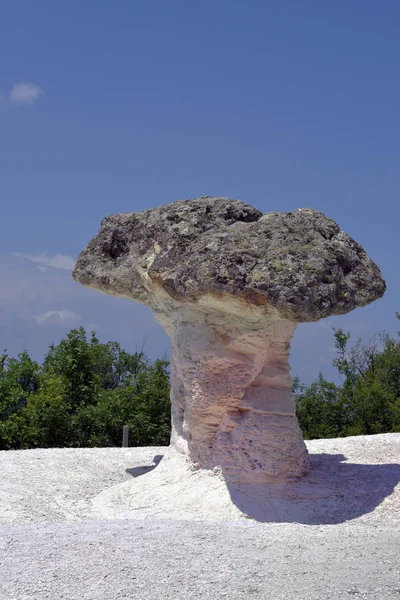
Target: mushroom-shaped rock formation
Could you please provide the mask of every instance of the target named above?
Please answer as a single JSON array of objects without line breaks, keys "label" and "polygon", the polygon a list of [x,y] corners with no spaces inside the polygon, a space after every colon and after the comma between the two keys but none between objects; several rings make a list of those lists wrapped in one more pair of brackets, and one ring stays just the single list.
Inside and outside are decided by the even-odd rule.
[{"label": "mushroom-shaped rock formation", "polygon": [[125,213],[104,218],[98,233],[80,255],[73,272],[75,280],[87,286],[118,297],[131,299],[148,305],[171,338],[172,412],[172,432],[169,458],[180,456],[191,473],[206,469],[228,484],[273,484],[301,477],[308,469],[308,455],[296,417],[288,360],[290,341],[298,323],[343,314],[370,303],[384,294],[385,284],[379,269],[361,247],[321,212],[307,208],[285,213],[263,213],[241,201],[207,196],[173,203],[138,213]]}]

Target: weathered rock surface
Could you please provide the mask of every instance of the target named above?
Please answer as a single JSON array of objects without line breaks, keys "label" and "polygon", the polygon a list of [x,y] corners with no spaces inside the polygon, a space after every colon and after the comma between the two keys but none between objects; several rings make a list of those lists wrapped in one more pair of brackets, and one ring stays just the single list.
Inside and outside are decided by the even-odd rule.
[{"label": "weathered rock surface", "polygon": [[153,300],[149,283],[161,287],[173,298],[187,302],[207,293],[227,293],[244,298],[251,304],[277,307],[281,316],[298,322],[313,321],[332,315],[344,314],[359,306],[364,306],[382,296],[386,287],[378,268],[359,245],[340,229],[336,223],[319,212],[308,208],[286,213],[263,213],[244,203],[223,198],[203,198],[177,202],[141,212],[113,215],[104,219],[99,232],[79,258],[74,271],[74,278],[79,282],[107,293],[136,300],[152,306]]},{"label": "weathered rock surface", "polygon": [[172,408],[172,432],[170,456],[152,476],[152,486],[157,477],[168,477],[168,467],[184,471],[202,468],[229,484],[272,484],[297,478],[305,474],[308,467],[308,456],[296,418],[288,360],[290,341],[298,323],[349,312],[358,306],[364,306],[383,295],[385,284],[378,268],[361,247],[338,227],[336,223],[316,210],[302,209],[288,213],[262,213],[245,203],[222,198],[202,198],[178,202],[135,214],[114,215],[103,220],[100,231],[78,258],[73,274],[77,282],[110,294],[148,304],[171,338]]}]

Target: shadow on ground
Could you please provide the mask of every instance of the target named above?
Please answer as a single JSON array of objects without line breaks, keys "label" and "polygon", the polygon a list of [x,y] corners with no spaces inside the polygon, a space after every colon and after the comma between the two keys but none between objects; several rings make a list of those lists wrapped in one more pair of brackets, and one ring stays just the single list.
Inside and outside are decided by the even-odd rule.
[{"label": "shadow on ground", "polygon": [[[246,517],[260,522],[297,523],[313,525],[338,524],[352,520],[372,512],[387,498],[392,494],[400,479],[400,464],[355,464],[346,462],[346,457],[342,454],[310,454],[310,468],[308,474],[300,480],[284,484],[226,484],[232,502]],[[153,460],[153,464],[130,468],[125,471],[136,478],[152,471],[158,466],[163,456],[157,454]],[[204,506],[208,503],[207,494],[199,494],[197,501],[192,493],[196,491],[191,488],[192,502]],[[168,504],[168,487],[165,487],[165,500]],[[395,502],[394,497],[389,502]]]},{"label": "shadow on ground", "polygon": [[347,463],[344,454],[310,454],[310,469],[307,475],[300,480],[283,485],[254,485],[250,484],[242,486],[228,485],[232,501],[238,508],[252,519],[263,522],[295,522],[305,524],[334,524],[343,523],[374,511],[386,498],[392,494],[396,486],[400,481],[400,464],[378,464],[372,465]]},{"label": "shadow on ground", "polygon": [[126,472],[135,477],[135,478],[145,474],[155,469],[163,458],[163,455],[156,455],[153,459],[153,464],[151,465],[134,467],[126,469]]}]

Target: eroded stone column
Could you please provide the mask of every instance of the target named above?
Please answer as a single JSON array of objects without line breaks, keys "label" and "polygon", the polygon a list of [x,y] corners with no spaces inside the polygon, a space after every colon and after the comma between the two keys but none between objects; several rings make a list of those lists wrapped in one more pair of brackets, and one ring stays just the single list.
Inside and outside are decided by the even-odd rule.
[{"label": "eroded stone column", "polygon": [[269,320],[258,310],[225,298],[223,302],[204,302],[205,306],[183,306],[174,312],[172,326],[168,327],[171,338],[172,404],[172,429],[171,444],[180,452],[188,455],[188,459],[195,468],[221,469],[224,479],[230,482],[267,482],[300,477],[307,471],[308,457],[296,416],[288,359],[291,339],[297,324],[272,315]]}]

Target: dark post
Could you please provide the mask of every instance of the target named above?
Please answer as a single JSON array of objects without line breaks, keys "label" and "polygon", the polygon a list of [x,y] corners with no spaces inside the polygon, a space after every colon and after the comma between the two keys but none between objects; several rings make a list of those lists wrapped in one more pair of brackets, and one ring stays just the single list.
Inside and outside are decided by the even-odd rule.
[{"label": "dark post", "polygon": [[129,445],[129,427],[126,425],[124,425],[123,428],[123,440],[122,447],[128,447]]}]

